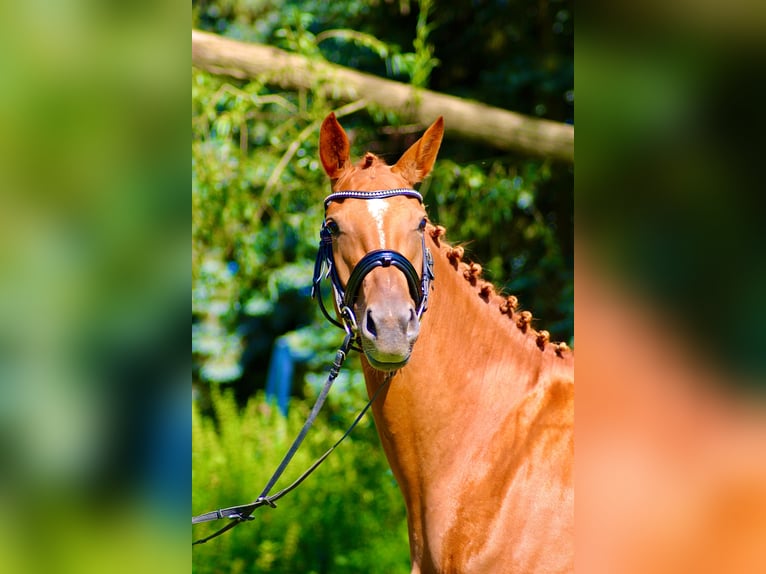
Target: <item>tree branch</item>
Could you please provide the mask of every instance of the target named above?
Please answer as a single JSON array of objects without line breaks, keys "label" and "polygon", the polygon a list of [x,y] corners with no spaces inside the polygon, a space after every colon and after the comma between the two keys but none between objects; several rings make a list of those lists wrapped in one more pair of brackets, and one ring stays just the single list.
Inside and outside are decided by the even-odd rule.
[{"label": "tree branch", "polygon": [[211,73],[243,79],[256,79],[286,89],[318,90],[330,99],[347,102],[363,99],[384,109],[394,111],[405,121],[428,125],[439,115],[444,115],[447,134],[482,142],[503,150],[550,158],[570,163],[574,163],[574,128],[570,125],[530,117],[477,102],[414,87],[319,60],[314,60],[269,46],[241,42],[192,29],[192,65]]}]

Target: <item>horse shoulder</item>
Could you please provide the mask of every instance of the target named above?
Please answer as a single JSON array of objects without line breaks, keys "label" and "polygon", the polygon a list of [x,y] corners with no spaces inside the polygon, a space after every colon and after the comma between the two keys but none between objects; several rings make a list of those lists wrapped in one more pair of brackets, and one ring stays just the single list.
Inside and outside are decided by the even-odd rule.
[{"label": "horse shoulder", "polygon": [[[460,505],[451,529],[444,538],[442,572],[570,572],[573,568],[573,467],[574,386],[570,377],[558,376],[537,382],[511,409],[503,420],[496,423],[496,431],[484,453],[493,468],[487,473],[479,472],[465,483],[464,503]],[[481,468],[481,461],[473,460],[473,468]]]},{"label": "horse shoulder", "polygon": [[495,533],[511,550],[508,556],[509,572],[567,572],[573,570],[574,504],[573,464],[574,458],[574,383],[569,377],[557,377],[542,381],[528,392],[509,417],[508,432],[509,456],[517,460],[513,474],[507,477],[507,491],[499,503],[502,520],[495,529]]}]

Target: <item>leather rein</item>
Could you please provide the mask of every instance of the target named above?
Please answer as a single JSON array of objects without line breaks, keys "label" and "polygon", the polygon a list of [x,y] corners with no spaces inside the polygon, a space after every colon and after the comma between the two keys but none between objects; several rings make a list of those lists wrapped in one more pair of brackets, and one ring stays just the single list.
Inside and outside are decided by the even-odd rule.
[{"label": "leather rein", "polygon": [[[253,520],[252,514],[256,508],[267,505],[275,509],[276,501],[294,489],[306,479],[352,431],[393,376],[395,371],[388,372],[384,380],[341,438],[335,443],[289,486],[272,495],[269,494],[295,454],[322,407],[333,383],[337,377],[350,349],[361,351],[359,341],[358,324],[353,308],[362,281],[374,268],[394,266],[406,276],[411,296],[416,303],[418,320],[427,309],[428,295],[433,277],[433,259],[423,237],[423,270],[420,278],[408,259],[399,252],[383,249],[370,251],[356,264],[344,289],[338,277],[332,250],[332,236],[325,221],[320,231],[320,243],[315,265],[312,286],[312,298],[316,297],[321,311],[330,322],[346,331],[346,336],[337,353],[329,374],[305,423],[270,479],[257,499],[252,503],[212,511],[192,518],[192,524],[229,518],[231,522],[209,536],[194,541],[193,545],[204,543],[220,535],[243,522]],[[330,202],[351,198],[358,199],[380,199],[400,195],[417,198],[422,204],[422,197],[416,190],[401,188],[374,192],[344,191],[330,194],[324,201],[325,211]],[[322,300],[321,280],[330,277],[336,303],[342,322],[335,319],[328,312]]]}]

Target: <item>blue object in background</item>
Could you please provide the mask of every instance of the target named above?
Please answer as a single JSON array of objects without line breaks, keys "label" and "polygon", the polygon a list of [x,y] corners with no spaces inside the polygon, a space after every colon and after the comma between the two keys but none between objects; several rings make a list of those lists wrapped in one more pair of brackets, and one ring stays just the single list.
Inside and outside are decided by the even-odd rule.
[{"label": "blue object in background", "polygon": [[283,415],[287,416],[290,393],[296,363],[305,362],[312,356],[311,352],[292,348],[290,344],[290,333],[276,339],[272,350],[266,384],[266,396],[269,401],[276,401],[278,407]]}]

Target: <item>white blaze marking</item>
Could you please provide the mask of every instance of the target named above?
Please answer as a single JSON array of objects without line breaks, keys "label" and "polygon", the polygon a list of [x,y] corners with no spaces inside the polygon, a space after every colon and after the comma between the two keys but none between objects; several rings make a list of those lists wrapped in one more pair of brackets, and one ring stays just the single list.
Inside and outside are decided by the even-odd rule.
[{"label": "white blaze marking", "polygon": [[370,213],[376,223],[379,237],[381,245],[380,249],[385,249],[385,235],[383,225],[383,217],[388,207],[387,201],[383,199],[369,199],[367,202],[367,206]]}]

